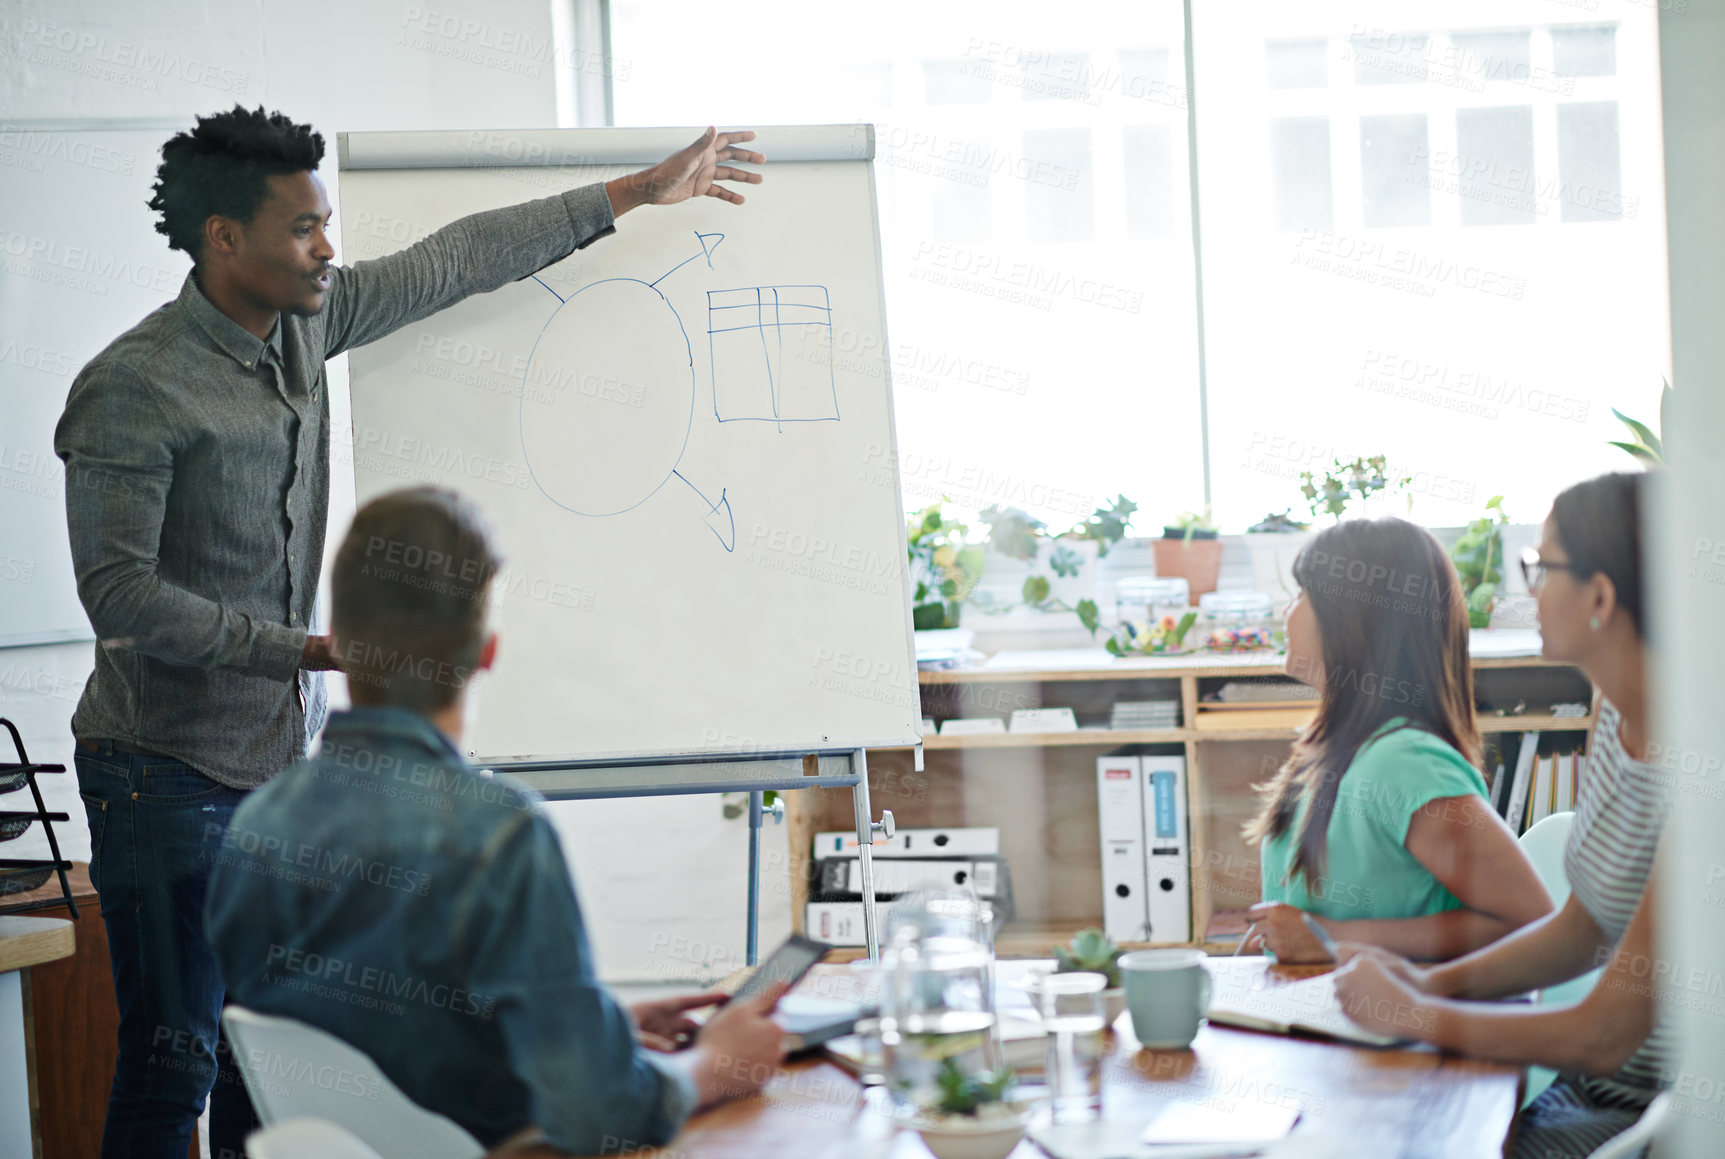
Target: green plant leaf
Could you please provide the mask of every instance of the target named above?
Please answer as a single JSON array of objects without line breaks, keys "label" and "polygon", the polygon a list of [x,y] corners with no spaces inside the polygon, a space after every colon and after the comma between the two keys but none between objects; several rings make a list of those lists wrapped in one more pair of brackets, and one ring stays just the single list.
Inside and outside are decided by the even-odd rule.
[{"label": "green plant leaf", "polygon": [[1614,407],[1611,412],[1635,435],[1637,440],[1651,455],[1655,461],[1662,457],[1662,449],[1660,437],[1644,424],[1623,414]]},{"label": "green plant leaf", "polygon": [[1657,463],[1661,460],[1652,453],[1650,449],[1644,446],[1617,441],[1608,440],[1608,445],[1616,447],[1629,453],[1639,459],[1653,463]]},{"label": "green plant leaf", "polygon": [[991,506],[980,514],[979,519],[990,527],[989,542],[995,551],[1008,557],[1028,561],[1036,557],[1040,538],[1045,529],[1045,524],[1017,508],[1002,508]]},{"label": "green plant leaf", "polygon": [[922,603],[913,607],[913,628],[920,631],[938,629],[944,627],[947,616],[945,605],[941,603]]},{"label": "green plant leaf", "polygon": [[1118,639],[1111,635],[1104,643],[1105,650],[1111,655],[1118,657],[1123,656],[1125,653]]},{"label": "green plant leaf", "polygon": [[1081,624],[1094,636],[1099,626],[1099,609],[1095,600],[1086,598],[1079,601],[1075,610]]},{"label": "green plant leaf", "polygon": [[1065,578],[1075,578],[1083,567],[1083,557],[1069,546],[1058,545],[1050,556],[1049,565],[1056,575]]},{"label": "green plant leaf", "polygon": [[1194,611],[1187,611],[1178,622],[1173,634],[1173,641],[1176,646],[1180,645],[1187,633],[1196,621],[1198,613]]},{"label": "green plant leaf", "polygon": [[1050,594],[1050,582],[1046,577],[1039,575],[1030,575],[1024,582],[1021,592],[1021,597],[1025,603],[1035,606],[1040,605],[1048,599]]}]

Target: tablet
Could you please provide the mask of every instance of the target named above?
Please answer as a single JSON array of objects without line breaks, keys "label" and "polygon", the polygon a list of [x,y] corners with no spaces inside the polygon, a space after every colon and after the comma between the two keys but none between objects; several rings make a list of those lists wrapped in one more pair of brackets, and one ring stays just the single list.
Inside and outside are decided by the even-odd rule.
[{"label": "tablet", "polygon": [[830,950],[829,945],[794,933],[746,979],[733,996],[733,1001],[748,999],[762,992],[774,983],[783,982],[792,987]]}]

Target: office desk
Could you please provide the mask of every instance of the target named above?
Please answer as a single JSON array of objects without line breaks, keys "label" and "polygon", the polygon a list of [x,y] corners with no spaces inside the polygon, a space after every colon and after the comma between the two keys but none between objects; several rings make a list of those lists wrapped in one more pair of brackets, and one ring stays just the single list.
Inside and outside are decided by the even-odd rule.
[{"label": "office desk", "polygon": [[[1457,1159],[1500,1155],[1519,1101],[1521,1069],[1448,1057],[1428,1049],[1374,1050],[1205,1025],[1190,1051],[1149,1051],[1138,1048],[1128,1014],[1119,1022],[1105,1066],[1104,1113],[1149,1120],[1157,1103],[1168,1096],[1205,1101],[1224,1111],[1230,1102],[1299,1100],[1307,1109],[1291,1136],[1264,1154],[1279,1159],[1415,1156]],[[771,1155],[806,1159],[923,1159],[929,1154],[912,1130],[897,1131],[879,1110],[881,1091],[865,1092],[849,1074],[831,1061],[813,1059],[789,1064],[760,1095],[697,1114],[662,1154],[710,1159],[760,1159]],[[1269,972],[1271,984],[1324,972],[1322,968],[1271,968],[1263,958],[1215,958],[1209,964],[1214,971]],[[1035,1145],[1025,1140],[1011,1159],[1044,1155]]]}]

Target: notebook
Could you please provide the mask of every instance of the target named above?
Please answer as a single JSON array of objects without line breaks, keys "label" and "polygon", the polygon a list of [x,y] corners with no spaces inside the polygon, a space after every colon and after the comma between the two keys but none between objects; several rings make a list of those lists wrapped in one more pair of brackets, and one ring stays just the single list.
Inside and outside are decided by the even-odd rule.
[{"label": "notebook", "polygon": [[1230,987],[1224,975],[1213,976],[1215,987],[1208,1016],[1212,1023],[1285,1034],[1307,1034],[1361,1045],[1392,1046],[1409,1040],[1404,1037],[1391,1037],[1364,1029],[1347,1016],[1335,991],[1332,973],[1311,978],[1265,986],[1268,976],[1256,975]]}]

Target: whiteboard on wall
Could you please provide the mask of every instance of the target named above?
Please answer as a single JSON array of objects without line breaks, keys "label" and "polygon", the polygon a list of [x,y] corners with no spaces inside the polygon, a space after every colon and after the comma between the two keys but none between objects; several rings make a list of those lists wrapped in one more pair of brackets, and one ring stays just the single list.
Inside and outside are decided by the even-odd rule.
[{"label": "whiteboard on wall", "polygon": [[147,206],[160,146],[173,130],[165,125],[119,128],[35,128],[0,123],[0,328],[0,647],[94,639],[76,591],[65,518],[63,466],[53,452],[53,434],[74,375],[96,354],[155,309],[177,296],[190,265],[186,256],[169,250]]},{"label": "whiteboard on wall", "polygon": [[[743,207],[711,198],[634,210],[615,232],[533,277],[462,303],[350,354],[353,468],[358,502],[414,482],[445,484],[477,499],[496,523],[507,562],[493,589],[494,621],[502,638],[496,667],[479,681],[466,748],[489,762],[642,760],[826,751],[916,743],[920,720],[885,332],[871,126],[764,128],[753,145],[768,157],[763,185],[746,187]],[[608,129],[494,133],[353,133],[340,137],[343,259],[350,262],[395,251],[459,217],[611,178],[659,160],[696,137],[699,129]]]}]

